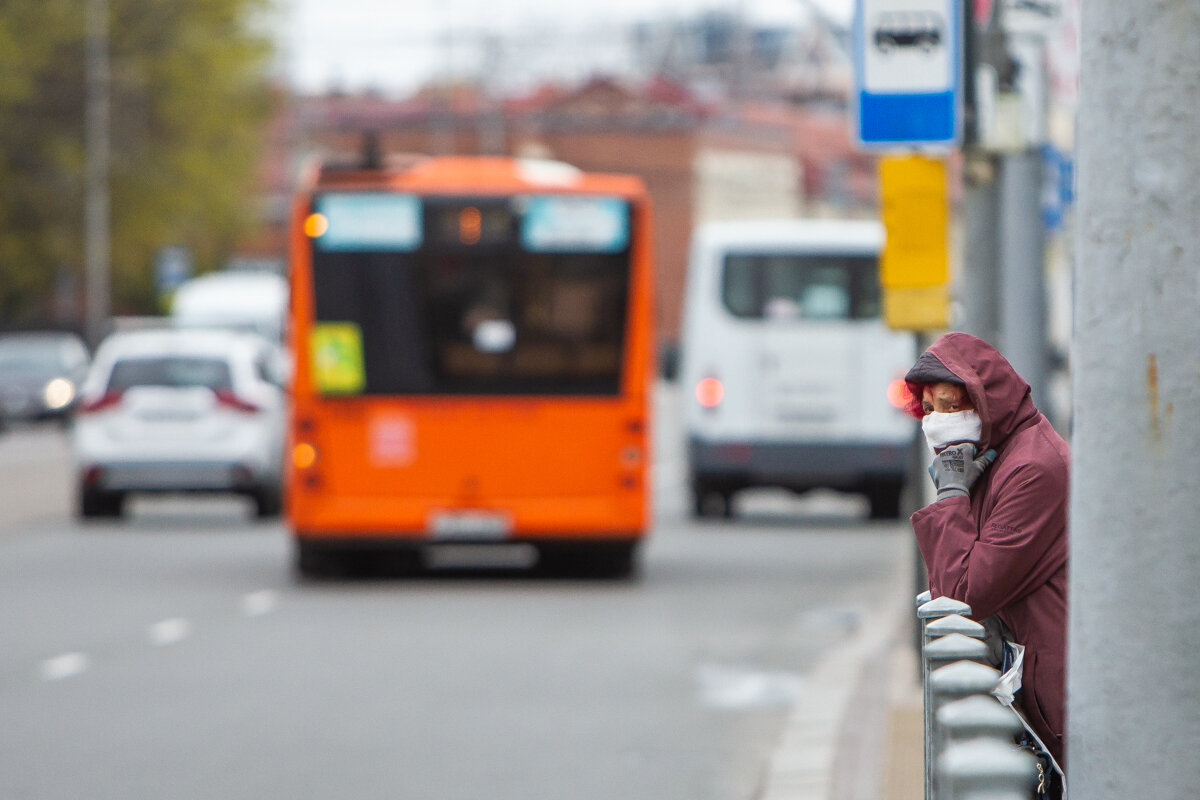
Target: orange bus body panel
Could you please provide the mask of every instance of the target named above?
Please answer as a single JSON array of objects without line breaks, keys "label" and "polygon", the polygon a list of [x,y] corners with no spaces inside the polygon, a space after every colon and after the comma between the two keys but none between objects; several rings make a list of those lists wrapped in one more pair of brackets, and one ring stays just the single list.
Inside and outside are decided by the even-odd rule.
[{"label": "orange bus body panel", "polygon": [[[286,514],[295,537],[331,540],[436,540],[431,528],[441,514],[480,513],[506,518],[510,527],[505,540],[633,540],[646,535],[650,517],[650,392],[654,370],[651,217],[645,186],[636,176],[581,174],[541,182],[527,179],[514,159],[447,157],[421,161],[409,169],[328,173],[303,188],[294,200],[291,233],[291,345],[294,361],[292,403],[289,419],[289,451],[301,444],[312,447],[313,463],[301,467],[289,454]],[[630,278],[620,393],[612,396],[392,395],[323,396],[314,389],[308,342],[315,315],[310,242],[303,229],[314,191],[359,190],[454,196],[579,194],[617,196],[631,203]]]}]

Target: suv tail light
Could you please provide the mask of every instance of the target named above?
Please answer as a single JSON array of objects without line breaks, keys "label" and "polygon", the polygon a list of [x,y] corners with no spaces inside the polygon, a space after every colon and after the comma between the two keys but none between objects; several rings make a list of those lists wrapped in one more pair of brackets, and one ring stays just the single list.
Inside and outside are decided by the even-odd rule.
[{"label": "suv tail light", "polygon": [[78,413],[84,414],[97,412],[114,407],[120,404],[122,399],[123,393],[119,391],[108,391],[99,398],[89,401],[79,406]]},{"label": "suv tail light", "polygon": [[262,410],[258,405],[240,398],[231,389],[216,389],[214,391],[218,404],[236,411],[247,413],[256,413]]}]

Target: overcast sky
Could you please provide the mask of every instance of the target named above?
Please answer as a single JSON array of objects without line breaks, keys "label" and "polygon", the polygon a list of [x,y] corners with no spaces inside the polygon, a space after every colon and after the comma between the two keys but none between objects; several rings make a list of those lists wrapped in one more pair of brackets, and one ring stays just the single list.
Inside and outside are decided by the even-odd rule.
[{"label": "overcast sky", "polygon": [[[280,32],[281,66],[292,84],[303,90],[374,88],[397,94],[410,92],[430,77],[450,74],[465,76],[487,72],[499,88],[512,88],[540,77],[576,78],[595,70],[619,75],[628,62],[621,45],[621,26],[631,21],[678,19],[706,10],[740,11],[754,21],[804,21],[813,5],[841,22],[849,23],[854,0],[566,0],[561,3],[545,0],[277,0],[278,16],[274,28]],[[494,33],[518,44],[485,70],[481,70],[485,38]]]}]

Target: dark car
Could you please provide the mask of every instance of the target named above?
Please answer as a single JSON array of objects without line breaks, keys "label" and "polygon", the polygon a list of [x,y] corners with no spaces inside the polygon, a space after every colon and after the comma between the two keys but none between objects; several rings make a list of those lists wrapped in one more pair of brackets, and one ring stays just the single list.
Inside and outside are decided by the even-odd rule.
[{"label": "dark car", "polygon": [[77,335],[60,332],[32,332],[0,335],[0,413],[6,421],[52,419],[68,420],[74,408],[79,387],[86,375],[89,359],[87,348]]}]

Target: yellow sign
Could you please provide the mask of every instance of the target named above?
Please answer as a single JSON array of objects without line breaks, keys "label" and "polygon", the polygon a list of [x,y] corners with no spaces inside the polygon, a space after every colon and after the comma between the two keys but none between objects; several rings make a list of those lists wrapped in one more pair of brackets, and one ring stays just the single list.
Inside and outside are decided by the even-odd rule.
[{"label": "yellow sign", "polygon": [[361,330],[357,324],[345,322],[315,324],[310,336],[310,350],[316,387],[321,393],[336,394],[358,394],[365,388],[365,373]]},{"label": "yellow sign", "polygon": [[932,287],[883,289],[883,308],[884,318],[889,327],[896,330],[928,331],[948,328],[950,324],[948,287],[942,286]]},{"label": "yellow sign", "polygon": [[881,260],[881,282],[884,292],[884,317],[891,328],[909,330],[932,330],[948,326],[949,243],[948,238],[949,211],[945,163],[939,159],[914,155],[881,157],[879,167],[883,222],[886,230],[886,241]]}]

